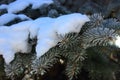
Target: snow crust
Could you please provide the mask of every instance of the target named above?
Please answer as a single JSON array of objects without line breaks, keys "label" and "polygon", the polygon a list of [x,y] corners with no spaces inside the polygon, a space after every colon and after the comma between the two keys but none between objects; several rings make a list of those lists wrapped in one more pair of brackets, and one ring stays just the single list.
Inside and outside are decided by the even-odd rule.
[{"label": "snow crust", "polygon": [[51,48],[55,46],[59,41],[58,36],[56,35],[62,34],[66,34],[70,32],[74,32],[78,33],[85,22],[89,21],[89,18],[85,15],[83,15],[79,13],[72,13],[74,14],[64,15],[57,18],[44,17],[36,19],[37,20],[24,21],[17,24],[15,24],[11,26],[1,26],[0,29],[0,54],[3,55],[4,58],[6,62],[7,63],[11,62],[14,58],[14,54],[18,52],[27,53],[29,53],[31,50],[31,44],[28,43],[28,39],[30,38],[33,39],[37,37],[37,41],[36,50],[37,58],[41,57],[44,53],[45,53]]},{"label": "snow crust", "polygon": [[16,13],[23,10],[29,6],[30,5],[32,5],[32,9],[36,9],[43,5],[44,4],[48,4],[48,5],[54,2],[51,0],[23,0],[25,1],[21,0],[17,0],[7,5],[2,5],[1,4],[0,9],[7,9],[8,13]]}]

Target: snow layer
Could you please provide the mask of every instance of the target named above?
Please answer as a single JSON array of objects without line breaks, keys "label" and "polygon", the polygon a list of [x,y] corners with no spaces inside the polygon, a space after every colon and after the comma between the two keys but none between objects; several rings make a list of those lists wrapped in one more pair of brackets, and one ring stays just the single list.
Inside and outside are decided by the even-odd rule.
[{"label": "snow layer", "polygon": [[2,5],[1,4],[0,9],[5,9],[6,8],[9,14],[10,13],[16,13],[23,10],[29,6],[30,5],[32,5],[32,9],[36,9],[43,5],[44,4],[48,4],[48,5],[54,2],[51,0],[23,0],[25,1],[21,0],[17,0],[13,2],[8,5]]},{"label": "snow layer", "polygon": [[9,27],[8,26],[4,26],[0,27],[0,54],[2,54],[6,62],[7,63],[11,62],[14,58],[14,54],[17,52],[20,52],[25,53],[30,52],[31,48],[30,50],[30,46],[27,41],[28,39],[29,32],[28,29],[31,23],[30,21],[27,21],[17,24],[14,25]]},{"label": "snow layer", "polygon": [[4,26],[3,25],[8,23],[16,18],[20,18],[22,20],[27,20],[25,19],[32,20],[30,18],[25,15],[21,14],[18,15],[10,13],[6,13],[8,14],[5,14],[1,16],[0,17],[0,26]]},{"label": "snow layer", "polygon": [[79,13],[72,13],[74,14],[64,15],[60,17],[56,18],[54,18],[44,17],[36,19],[37,20],[26,21],[16,24],[13,25],[8,27],[3,27],[5,26],[0,27],[0,54],[2,54],[7,64],[13,60],[14,56],[15,53],[18,52],[26,53],[30,52],[31,48],[30,50],[31,45],[29,44],[28,43],[28,38],[31,37],[29,38],[33,39],[37,37],[37,43],[36,48],[37,58],[38,58],[48,51],[48,50],[56,45],[59,41],[58,36],[56,35],[62,34],[66,34],[70,32],[76,32],[78,33],[85,22],[89,21],[89,18],[85,15],[83,15]]}]

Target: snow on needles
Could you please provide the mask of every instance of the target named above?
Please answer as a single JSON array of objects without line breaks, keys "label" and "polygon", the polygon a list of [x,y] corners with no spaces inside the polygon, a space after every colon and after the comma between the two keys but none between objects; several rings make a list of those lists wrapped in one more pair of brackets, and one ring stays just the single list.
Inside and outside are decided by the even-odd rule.
[{"label": "snow on needles", "polygon": [[59,41],[57,34],[66,34],[72,32],[76,32],[78,33],[85,22],[89,21],[89,18],[85,15],[83,15],[79,13],[72,13],[74,14],[64,15],[57,18],[44,17],[36,19],[37,20],[26,21],[16,24],[15,24],[11,26],[1,26],[0,29],[0,54],[2,54],[6,62],[7,63],[8,63],[13,60],[14,56],[14,54],[18,52],[27,53],[31,51],[31,46],[28,42],[28,38],[29,38],[33,39],[37,37],[37,41],[36,50],[37,58],[38,58],[48,51],[48,50],[56,45]]},{"label": "snow on needles", "polygon": [[0,6],[0,9],[7,9],[8,13],[16,13],[23,10],[29,6],[30,5],[32,5],[32,9],[36,9],[43,5],[44,4],[48,4],[48,5],[54,2],[51,0],[23,0],[25,1],[21,0],[17,0],[7,5],[4,5],[4,4]]}]

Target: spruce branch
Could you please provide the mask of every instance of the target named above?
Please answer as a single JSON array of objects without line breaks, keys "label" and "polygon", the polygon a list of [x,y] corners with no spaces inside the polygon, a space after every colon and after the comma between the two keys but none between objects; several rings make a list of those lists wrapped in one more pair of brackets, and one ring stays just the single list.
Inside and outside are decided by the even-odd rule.
[{"label": "spruce branch", "polygon": [[84,69],[89,71],[89,78],[90,76],[92,80],[100,80],[100,79],[104,80],[108,79],[109,80],[113,80],[113,73],[118,69],[118,65],[112,61],[110,59],[108,56],[100,51],[97,51],[99,50],[95,47],[90,47],[92,48],[88,48],[86,53],[87,55],[87,57],[84,62],[84,67],[82,68],[86,68]]},{"label": "spruce branch", "polygon": [[58,44],[57,44],[60,48],[65,49],[71,48],[74,47],[75,44],[77,46],[78,43],[76,42],[79,42],[79,38],[78,40],[79,34],[75,33],[67,33],[69,34],[62,35],[58,35],[58,39],[60,40]]},{"label": "spruce branch", "polygon": [[79,12],[88,14],[99,13],[104,11],[103,7],[102,9],[101,6],[91,1],[88,1],[84,4],[82,4],[84,5],[79,8]]},{"label": "spruce branch", "polygon": [[77,50],[72,52],[64,53],[68,55],[66,56],[67,58],[65,70],[66,75],[68,76],[69,80],[77,79],[78,75],[79,73],[80,75],[81,69],[83,66],[83,61],[85,60],[86,56],[85,51],[80,49],[79,47],[80,51],[79,49],[77,53]]},{"label": "spruce branch", "polygon": [[94,28],[99,26],[100,24],[101,26],[102,21],[103,23],[104,17],[101,15],[103,14],[97,13],[94,14],[90,16],[89,15],[90,21],[85,23],[82,28],[80,32],[81,33],[85,32],[86,30]]},{"label": "spruce branch", "polygon": [[36,74],[44,75],[47,71],[49,71],[50,68],[54,66],[54,64],[58,63],[60,59],[60,55],[58,53],[58,49],[54,47],[55,48],[50,49],[47,53],[42,56],[41,58],[37,59],[34,60],[32,65],[32,69],[31,73]]},{"label": "spruce branch", "polygon": [[[80,72],[82,65],[80,62],[75,63],[77,62],[73,62],[69,61],[68,63],[67,61],[66,71],[65,69],[66,73],[67,77],[68,75],[69,80],[73,80],[73,78],[77,78],[77,76]],[[72,64],[72,65],[71,66],[71,64]]]},{"label": "spruce branch", "polygon": [[104,18],[101,13],[96,13],[90,16],[90,20],[95,22],[95,21],[99,22],[103,21]]},{"label": "spruce branch", "polygon": [[20,75],[24,73],[24,66],[23,68],[22,64],[15,63],[17,64],[10,64],[5,66],[5,70],[6,74],[7,77],[12,80],[16,80],[17,77],[22,76]]},{"label": "spruce branch", "polygon": [[92,27],[97,27],[103,22],[104,18],[100,13],[96,13],[90,16],[90,23]]},{"label": "spruce branch", "polygon": [[107,19],[103,20],[103,21],[101,25],[103,25],[103,27],[116,30],[120,30],[120,23],[117,19],[113,18],[109,18],[111,19]]},{"label": "spruce branch", "polygon": [[15,60],[13,60],[8,66],[6,63],[5,67],[5,71],[8,79],[16,80],[16,79],[20,77],[21,78],[26,75],[26,71],[29,70],[31,70],[31,66],[32,62],[35,58],[35,54],[25,54],[17,53],[15,56]]},{"label": "spruce branch", "polygon": [[82,41],[83,41],[83,45],[85,48],[93,46],[106,46],[113,45],[115,38],[116,40],[116,36],[119,36],[117,35],[119,34],[115,33],[115,30],[107,28],[98,27],[96,28],[90,29],[83,33],[81,37]]}]

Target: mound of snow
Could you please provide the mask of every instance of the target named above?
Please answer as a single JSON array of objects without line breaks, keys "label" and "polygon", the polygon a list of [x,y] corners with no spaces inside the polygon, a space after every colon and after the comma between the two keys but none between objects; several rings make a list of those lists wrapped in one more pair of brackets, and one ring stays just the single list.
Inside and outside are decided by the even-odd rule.
[{"label": "mound of snow", "polygon": [[27,53],[31,51],[30,44],[28,44],[28,37],[29,33],[28,29],[31,23],[30,21],[25,21],[27,22],[23,22],[9,27],[8,26],[4,26],[0,27],[0,54],[2,54],[4,58],[7,63],[11,62],[14,58],[14,54],[17,52]]}]

